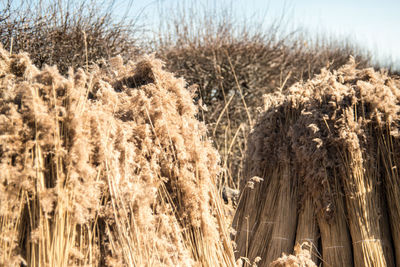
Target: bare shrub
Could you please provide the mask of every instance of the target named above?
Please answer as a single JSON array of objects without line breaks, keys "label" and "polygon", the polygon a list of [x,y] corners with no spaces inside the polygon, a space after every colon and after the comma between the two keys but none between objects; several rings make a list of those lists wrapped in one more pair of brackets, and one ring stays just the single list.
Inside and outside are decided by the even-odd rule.
[{"label": "bare shrub", "polygon": [[126,57],[131,57],[138,53],[136,34],[144,29],[138,24],[138,20],[123,17],[119,20],[114,10],[119,1],[70,0],[56,1],[10,1],[0,4],[1,9],[0,26],[0,41],[6,50],[16,53],[24,51],[31,54],[33,63],[40,68],[45,65],[56,65],[61,73],[65,74],[69,68],[85,67],[102,59],[106,59],[118,55]]}]

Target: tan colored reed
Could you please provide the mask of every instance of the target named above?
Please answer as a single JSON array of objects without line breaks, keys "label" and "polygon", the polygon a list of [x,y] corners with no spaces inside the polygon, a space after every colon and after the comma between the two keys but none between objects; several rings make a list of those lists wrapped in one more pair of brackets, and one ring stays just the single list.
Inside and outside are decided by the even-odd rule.
[{"label": "tan colored reed", "polygon": [[364,144],[359,138],[355,132],[358,126],[355,115],[352,108],[344,110],[344,125],[340,132],[340,136],[344,144],[343,149],[339,152],[341,156],[344,169],[343,176],[343,181],[346,194],[346,204],[348,213],[349,225],[353,245],[354,263],[355,266],[395,266],[391,243],[391,239],[389,234],[385,214],[383,207],[379,173],[379,161],[372,157],[377,154],[374,150],[374,144]]},{"label": "tan colored reed", "polygon": [[[239,205],[234,219],[233,225],[237,232],[235,242],[239,245],[237,254],[246,257],[252,262],[256,257],[262,257],[257,266],[267,266],[283,253],[290,254],[293,250],[297,219],[297,176],[293,171],[291,167],[292,162],[288,144],[288,137],[287,132],[291,123],[296,119],[297,111],[289,105],[283,108],[282,113],[271,112],[266,114],[259,122],[255,128],[249,141],[249,149],[245,168],[248,172],[248,179],[243,182],[241,186],[244,195],[239,199]],[[248,185],[252,183],[252,176],[259,176],[264,179],[263,183],[254,185],[254,190],[249,189]],[[269,131],[274,131],[275,126],[279,131],[270,133]],[[272,149],[267,151],[266,147]],[[268,157],[272,153],[273,157]],[[275,139],[274,143],[270,142]]]},{"label": "tan colored reed", "polygon": [[215,187],[221,171],[218,154],[206,136],[205,126],[196,119],[197,108],[184,81],[163,70],[161,61],[145,56],[142,61],[124,63],[121,57],[114,58],[102,68],[93,65],[90,72],[71,70],[68,77],[62,77],[54,66],[39,70],[34,67],[26,54],[10,55],[0,48],[0,143],[0,161],[2,169],[0,176],[0,265],[57,266],[190,266],[235,266],[233,249],[222,209],[222,200]]},{"label": "tan colored reed", "polygon": [[283,256],[278,259],[272,262],[269,266],[272,267],[292,267],[296,266],[307,267],[316,267],[317,265],[311,260],[311,256],[310,251],[308,248],[303,248],[309,246],[306,244],[302,245],[296,244],[294,248],[294,255],[288,255],[284,254]]},{"label": "tan colored reed", "polygon": [[[246,221],[242,221],[243,225],[238,232],[236,242],[242,246],[238,247],[239,254],[253,261],[256,257],[261,257],[261,261],[256,266],[269,266],[270,263],[284,253],[288,254],[292,253],[295,236],[297,211],[295,184],[290,173],[290,169],[288,164],[283,163],[271,172],[270,180],[267,187],[258,197],[259,201],[264,203],[260,205],[253,203],[253,209],[247,211],[249,216],[253,216],[253,212],[262,207],[261,211],[256,222],[252,225],[246,224]],[[266,195],[265,199],[260,197]],[[261,183],[260,188],[264,187]],[[289,220],[288,218],[295,218]]]},{"label": "tan colored reed", "polygon": [[317,215],[318,224],[321,235],[322,257],[321,262],[324,267],[336,266],[341,267],[349,266],[353,266],[352,245],[345,212],[344,194],[340,188],[338,178],[333,172],[333,183],[328,186],[333,187],[325,189],[335,193],[332,197],[334,202],[330,208],[321,209]]},{"label": "tan colored reed", "polygon": [[278,191],[278,197],[273,218],[274,222],[272,229],[271,238],[267,245],[265,256],[260,266],[270,266],[268,265],[283,253],[290,254],[293,250],[296,232],[297,219],[297,187],[294,177],[296,177],[293,173],[288,162],[284,162],[283,165],[278,167],[280,176],[276,177],[279,181],[278,188],[274,189]]},{"label": "tan colored reed", "polygon": [[[281,214],[283,210],[290,214],[292,204],[290,199],[299,194],[307,209],[300,210],[296,233],[298,243],[305,239],[315,239],[315,229],[319,228],[321,235],[322,254],[321,263],[325,266],[395,266],[394,250],[398,254],[397,226],[398,216],[399,189],[397,169],[399,158],[396,148],[400,108],[400,91],[397,83],[383,71],[379,72],[369,69],[358,70],[353,57],[348,63],[333,73],[323,69],[320,74],[308,82],[295,84],[284,94],[279,93],[267,95],[266,100],[265,111],[260,117],[250,136],[247,164],[251,174],[261,176],[267,181],[258,190],[255,196],[248,195],[244,199],[247,203],[239,207],[237,215],[247,214],[246,220],[250,221],[250,235],[242,233],[246,229],[242,219],[238,218],[239,233],[237,241],[242,254],[261,257],[261,266],[274,259],[272,255],[278,256],[279,252],[286,249],[283,244],[275,241],[273,237],[278,236],[283,240],[290,239],[292,232],[290,223],[282,224]],[[297,184],[289,189],[275,180],[290,182],[296,180],[284,179],[287,173],[296,178]],[[267,222],[274,222],[266,227],[261,225],[263,218],[268,218]],[[318,226],[313,226],[313,212],[317,215]],[[294,215],[289,215],[293,218],[291,224],[298,219]],[[311,200],[316,204],[313,208],[310,204]],[[391,220],[391,229],[389,225],[388,213]],[[247,211],[239,210],[247,206]],[[383,129],[389,126],[393,128]]]},{"label": "tan colored reed", "polygon": [[320,252],[318,251],[319,231],[317,222],[317,218],[315,212],[315,207],[313,203],[313,199],[311,194],[307,194],[304,201],[299,213],[296,233],[296,237],[295,244],[301,246],[304,250],[308,250],[312,260],[317,265],[320,257]]},{"label": "tan colored reed", "polygon": [[[237,209],[233,223],[233,226],[236,231],[235,240],[237,247],[237,257],[243,256],[253,261],[258,256],[262,257],[266,252],[266,244],[270,241],[273,227],[275,223],[274,213],[279,191],[276,189],[279,185],[279,180],[276,178],[278,174],[278,170],[271,170],[270,179],[260,184],[255,184],[253,190],[250,188],[245,188],[244,194],[246,194],[248,198],[240,200],[238,209]],[[260,199],[260,196],[265,196],[265,199]],[[275,190],[270,190],[270,188],[274,188]],[[267,193],[263,193],[264,189]]]},{"label": "tan colored reed", "polygon": [[383,164],[384,174],[384,182],[386,193],[386,197],[388,202],[387,207],[389,212],[391,231],[396,261],[396,265],[400,266],[400,194],[400,178],[398,169],[400,165],[400,156],[398,148],[400,144],[398,136],[392,136],[390,125],[386,124],[386,129],[378,135],[378,147]]}]

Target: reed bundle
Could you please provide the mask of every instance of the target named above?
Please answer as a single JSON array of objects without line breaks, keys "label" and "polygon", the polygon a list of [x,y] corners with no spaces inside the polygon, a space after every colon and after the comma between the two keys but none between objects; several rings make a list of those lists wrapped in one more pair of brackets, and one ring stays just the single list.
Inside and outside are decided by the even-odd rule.
[{"label": "reed bundle", "polygon": [[354,131],[358,125],[354,122],[355,115],[352,109],[347,109],[343,114],[346,120],[344,121],[345,127],[340,133],[342,139],[343,149],[340,153],[342,159],[343,173],[343,181],[346,194],[346,203],[348,212],[349,224],[353,244],[354,262],[355,266],[394,266],[394,261],[391,243],[391,238],[386,230],[388,227],[382,201],[382,188],[378,185],[382,182],[380,177],[379,162],[372,143],[368,145],[372,148],[365,147],[363,152],[362,142]]},{"label": "reed bundle", "polygon": [[[256,127],[250,138],[250,144],[246,168],[249,172],[248,178],[241,183],[244,189],[233,223],[237,231],[235,241],[238,245],[238,254],[253,260],[259,255],[262,259],[258,266],[267,266],[284,252],[291,253],[294,245],[297,220],[297,177],[296,173],[292,173],[293,168],[287,133],[298,116],[297,112],[289,105],[281,108],[280,112],[270,111],[259,123],[267,122],[275,125],[268,128]],[[253,177],[262,177],[263,183],[254,185],[254,190],[248,189],[248,184],[252,182]],[[273,151],[273,156],[267,157],[266,152]],[[265,142],[265,138],[275,142]],[[269,163],[275,161],[275,166]],[[265,148],[264,144],[270,146]]]},{"label": "reed bundle", "polygon": [[124,63],[120,57],[114,58],[101,67],[94,66],[89,70],[70,70],[68,77],[61,76],[55,67],[45,67],[42,71],[35,68],[26,54],[11,55],[0,47],[0,265],[5,266],[107,266],[234,266],[235,262],[232,245],[222,209],[222,201],[215,185],[220,171],[218,154],[205,134],[205,126],[196,119],[197,108],[193,103],[193,98],[184,81],[163,70],[161,62],[151,57],[144,57],[141,61]]},{"label": "reed bundle", "polygon": [[[334,72],[323,70],[311,80],[293,85],[287,92],[266,95],[266,104],[249,139],[249,150],[247,163],[252,171],[247,179],[254,175],[262,176],[264,181],[255,192],[245,191],[239,205],[237,215],[242,216],[242,208],[247,206],[246,218],[258,232],[252,236],[246,236],[246,241],[253,252],[250,257],[261,256],[261,266],[266,266],[274,260],[268,255],[287,254],[288,248],[274,242],[273,236],[277,235],[291,237],[295,230],[296,242],[292,244],[292,252],[296,243],[306,245],[316,263],[319,255],[324,266],[392,266],[399,265],[399,222],[400,184],[397,170],[400,157],[396,144],[400,144],[398,129],[400,118],[400,82],[384,73],[368,69],[358,69],[353,58],[350,62]],[[291,190],[280,184],[279,190],[286,193],[285,206],[279,205],[279,194],[273,191],[266,191],[275,183],[274,179],[290,184]],[[238,226],[237,242],[240,254],[244,255],[242,241],[245,235],[242,231],[243,220],[235,217],[234,221]],[[282,210],[293,222],[266,227],[259,224],[263,221],[279,221]],[[320,241],[322,251],[311,252],[311,247],[317,248]],[[297,209],[298,216],[291,213],[295,202]],[[288,169],[281,168],[289,159]],[[285,180],[285,174],[289,174],[293,178]],[[267,249],[254,248],[261,245]],[[295,115],[288,119],[287,114]],[[255,240],[264,239],[265,243]],[[254,164],[262,164],[258,168]],[[250,196],[253,192],[257,196]]]}]

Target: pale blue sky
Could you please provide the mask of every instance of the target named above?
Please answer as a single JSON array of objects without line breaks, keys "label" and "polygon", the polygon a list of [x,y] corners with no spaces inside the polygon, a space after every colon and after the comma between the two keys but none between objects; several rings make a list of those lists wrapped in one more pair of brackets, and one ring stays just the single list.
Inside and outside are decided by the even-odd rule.
[{"label": "pale blue sky", "polygon": [[203,0],[133,0],[133,6],[131,12],[136,13],[144,8],[144,14],[146,14],[149,24],[154,23],[158,14],[155,8],[167,9],[167,8],[183,2],[189,4],[194,1],[199,4],[213,8],[216,6],[228,4],[235,10],[236,15],[250,17],[262,18],[267,20],[266,24],[279,16],[285,11],[287,20],[292,28],[302,27],[312,34],[317,33],[322,33],[328,36],[334,35],[344,37],[356,41],[361,45],[369,49],[376,57],[382,61],[392,61],[396,66],[400,67],[400,0],[296,0],[221,0],[217,1]]}]

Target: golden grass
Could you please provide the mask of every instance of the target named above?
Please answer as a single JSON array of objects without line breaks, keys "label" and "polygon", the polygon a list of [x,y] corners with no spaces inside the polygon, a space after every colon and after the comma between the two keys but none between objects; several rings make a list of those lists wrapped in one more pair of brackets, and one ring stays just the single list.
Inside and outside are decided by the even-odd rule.
[{"label": "golden grass", "polygon": [[[298,115],[291,107],[287,106],[279,112],[271,112],[258,123],[249,140],[249,148],[246,169],[246,179],[242,181],[243,192],[233,221],[233,225],[237,232],[234,240],[238,244],[237,255],[243,255],[251,261],[260,256],[261,260],[257,266],[267,266],[283,253],[291,253],[294,245],[297,220],[297,178],[296,173],[293,169],[289,148],[285,133]],[[260,184],[255,184],[253,190],[247,188],[253,181],[255,177],[261,177],[264,181]],[[276,141],[268,147],[263,146],[264,138]],[[262,125],[267,122],[274,125],[266,129]],[[272,165],[271,161],[277,164]],[[268,132],[273,131],[279,129],[275,132]]]},{"label": "golden grass", "polygon": [[205,135],[205,126],[195,118],[197,109],[184,81],[163,70],[161,61],[146,56],[142,61],[123,63],[122,58],[113,58],[103,69],[93,66],[89,72],[82,70],[70,71],[68,78],[62,76],[51,66],[39,71],[31,64],[27,54],[11,55],[0,48],[0,162],[1,166],[0,185],[0,265],[13,266],[22,263],[29,266],[203,266],[235,266],[235,261],[222,201],[215,184],[221,172],[218,154]]},{"label": "golden grass", "polygon": [[[274,208],[274,215],[269,219],[273,220],[271,238],[267,244],[266,253],[263,262],[260,266],[268,266],[270,262],[271,262],[277,258],[283,253],[291,253],[293,250],[294,241],[295,241],[297,219],[297,202],[296,204],[297,189],[296,180],[292,178],[294,175],[289,162],[284,162],[282,167],[279,168],[279,176],[275,177],[279,182],[278,187],[273,189],[278,190],[277,200],[277,204]],[[265,204],[269,206],[269,203]]]}]

